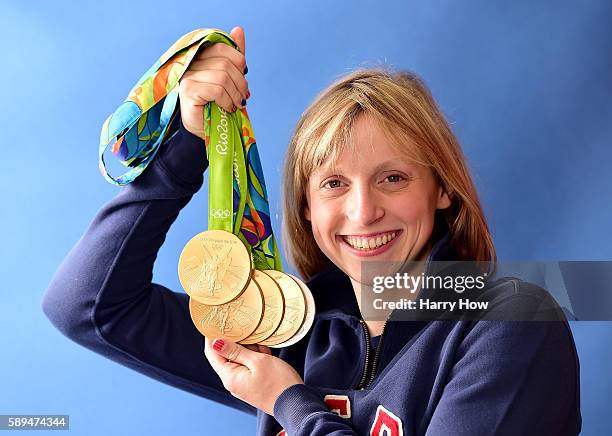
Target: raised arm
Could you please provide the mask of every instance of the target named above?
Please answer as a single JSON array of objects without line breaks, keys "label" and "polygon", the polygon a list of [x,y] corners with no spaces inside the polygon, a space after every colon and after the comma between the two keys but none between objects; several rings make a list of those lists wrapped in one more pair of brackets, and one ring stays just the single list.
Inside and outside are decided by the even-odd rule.
[{"label": "raised arm", "polygon": [[118,195],[101,208],[82,237],[71,250],[55,274],[44,295],[42,307],[46,315],[59,330],[74,341],[121,364],[165,383],[253,414],[256,410],[228,393],[203,354],[204,340],[190,320],[187,294],[174,292],[159,284],[152,283],[152,272],[155,259],[169,229],[181,210],[202,185],[204,172],[208,165],[203,140],[186,130],[177,116],[178,128],[174,136],[162,145],[157,155],[144,173],[131,184],[122,188]]}]

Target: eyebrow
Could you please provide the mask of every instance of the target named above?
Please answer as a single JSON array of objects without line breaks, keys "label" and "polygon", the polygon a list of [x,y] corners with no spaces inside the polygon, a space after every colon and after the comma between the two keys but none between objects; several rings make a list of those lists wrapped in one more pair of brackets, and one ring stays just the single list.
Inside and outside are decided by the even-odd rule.
[{"label": "eyebrow", "polygon": [[[374,173],[380,171],[385,168],[390,167],[399,162],[412,168],[413,163],[403,157],[399,157],[394,159],[390,159],[377,165],[373,170]],[[339,171],[339,166],[322,165],[322,166],[314,170],[312,174],[316,174],[322,177],[327,177],[330,173],[334,173]]]},{"label": "eyebrow", "polygon": [[399,162],[406,165],[411,167],[412,165],[413,164],[409,161],[401,157],[397,158],[388,160],[378,165],[374,168],[374,172],[380,171],[380,170],[393,165]]}]

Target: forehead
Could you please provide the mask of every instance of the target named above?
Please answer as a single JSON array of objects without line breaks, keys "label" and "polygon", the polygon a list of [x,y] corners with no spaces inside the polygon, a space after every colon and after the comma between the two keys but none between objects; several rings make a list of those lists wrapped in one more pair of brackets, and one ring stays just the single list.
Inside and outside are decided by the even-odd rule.
[{"label": "forehead", "polygon": [[334,142],[329,143],[324,157],[312,166],[312,172],[324,171],[335,168],[343,168],[354,169],[363,167],[376,168],[393,162],[409,164],[423,164],[416,142],[408,135],[398,130],[393,131],[388,125],[363,112],[353,122],[347,135],[340,137]]}]

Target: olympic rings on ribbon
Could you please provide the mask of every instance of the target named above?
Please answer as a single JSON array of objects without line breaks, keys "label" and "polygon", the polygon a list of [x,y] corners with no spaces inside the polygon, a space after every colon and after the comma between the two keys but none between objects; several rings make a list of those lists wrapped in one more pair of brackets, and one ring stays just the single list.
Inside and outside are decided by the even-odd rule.
[{"label": "olympic rings on ribbon", "polygon": [[225,209],[221,210],[222,209],[216,209],[212,208],[211,210],[210,208],[210,216],[214,218],[227,218],[231,215],[230,214],[229,210]]}]

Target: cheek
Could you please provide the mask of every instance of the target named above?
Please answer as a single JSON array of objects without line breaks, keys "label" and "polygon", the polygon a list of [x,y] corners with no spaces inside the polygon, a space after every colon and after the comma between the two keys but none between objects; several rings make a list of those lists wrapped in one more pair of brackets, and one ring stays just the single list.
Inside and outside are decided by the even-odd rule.
[{"label": "cheek", "polygon": [[429,197],[425,196],[420,197],[416,196],[409,196],[404,199],[405,200],[393,202],[393,214],[408,227],[417,227],[426,231],[432,227],[435,214],[435,203],[433,203]]},{"label": "cheek", "polygon": [[314,237],[319,247],[323,249],[325,244],[329,244],[338,230],[337,227],[338,215],[334,207],[328,204],[322,204],[316,200],[313,200],[310,210],[311,214],[311,226]]},{"label": "cheek", "polygon": [[318,243],[327,235],[328,235],[333,225],[333,221],[332,217],[328,213],[322,212],[324,213],[313,211],[311,215],[312,218],[311,221],[313,232]]}]

